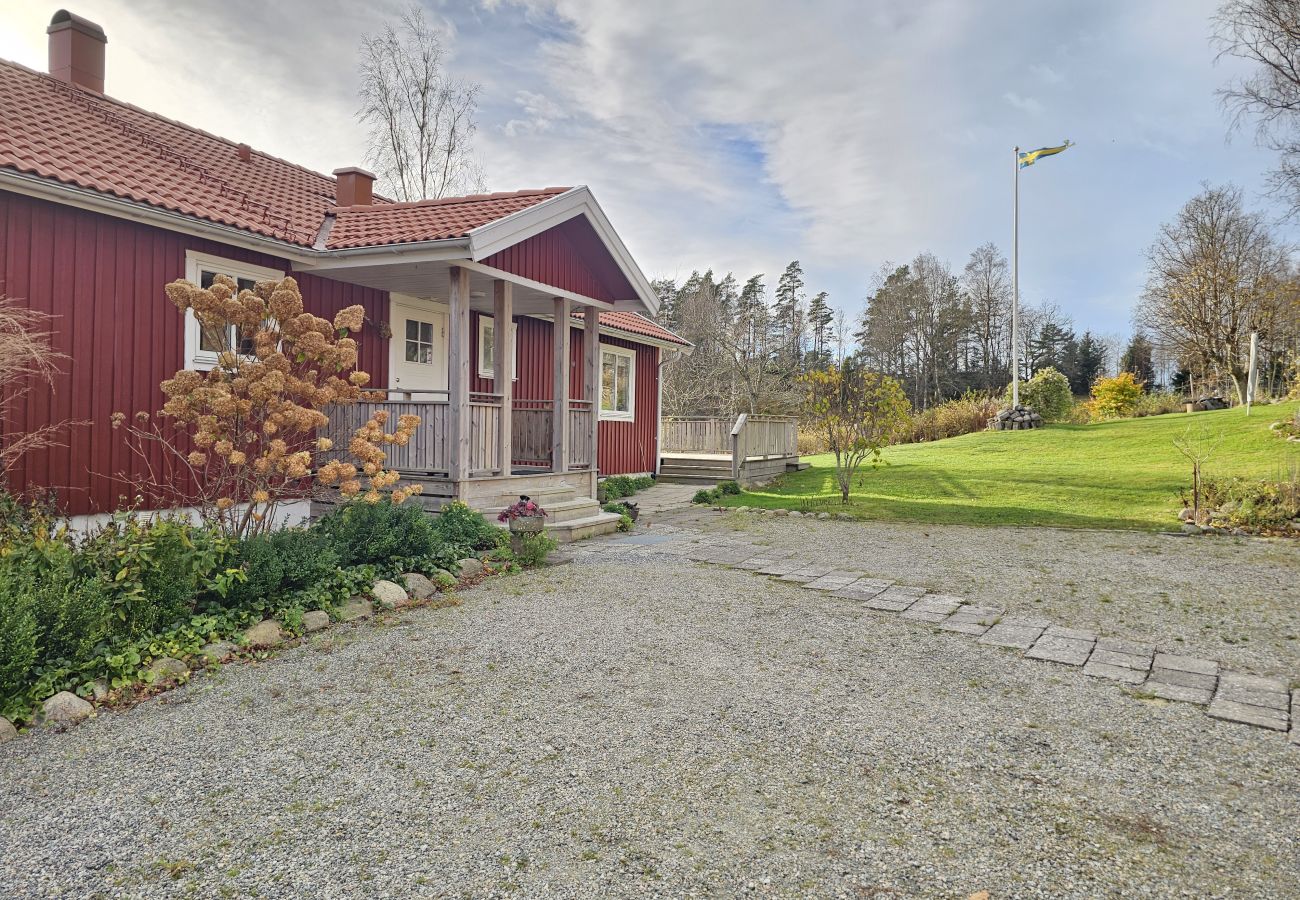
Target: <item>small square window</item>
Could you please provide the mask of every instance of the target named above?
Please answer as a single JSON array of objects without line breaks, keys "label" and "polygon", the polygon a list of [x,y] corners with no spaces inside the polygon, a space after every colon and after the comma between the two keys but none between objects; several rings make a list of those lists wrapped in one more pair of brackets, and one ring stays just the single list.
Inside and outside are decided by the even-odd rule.
[{"label": "small square window", "polygon": [[601,419],[628,420],[634,419],[635,377],[635,352],[627,349],[606,346],[601,349],[600,415]]}]

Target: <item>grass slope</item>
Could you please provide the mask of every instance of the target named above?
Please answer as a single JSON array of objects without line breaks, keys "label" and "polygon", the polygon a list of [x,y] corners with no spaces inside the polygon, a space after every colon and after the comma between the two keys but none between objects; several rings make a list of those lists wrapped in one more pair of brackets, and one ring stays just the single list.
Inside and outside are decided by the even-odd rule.
[{"label": "grass slope", "polygon": [[811,456],[809,469],[782,477],[777,483],[724,500],[728,503],[817,511],[846,511],[863,519],[964,524],[1038,525],[1163,530],[1175,526],[1180,490],[1190,487],[1190,466],[1171,443],[1191,427],[1196,434],[1203,425],[1220,444],[1205,467],[1206,475],[1278,478],[1300,462],[1300,450],[1267,430],[1270,423],[1294,415],[1300,404],[1292,403],[1256,408],[1248,419],[1240,409],[1124,420],[1078,426],[1056,425],[1034,431],[977,433],[936,442],[890,447],[885,453],[886,466],[858,474],[848,508],[840,504],[832,455]]}]

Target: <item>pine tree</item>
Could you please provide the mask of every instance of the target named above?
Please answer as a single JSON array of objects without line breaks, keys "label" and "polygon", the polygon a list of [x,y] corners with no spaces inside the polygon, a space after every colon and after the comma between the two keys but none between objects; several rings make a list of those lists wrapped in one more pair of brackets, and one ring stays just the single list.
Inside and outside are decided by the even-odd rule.
[{"label": "pine tree", "polygon": [[780,357],[780,365],[783,372],[793,373],[802,357],[802,338],[804,290],[803,271],[798,260],[790,263],[779,278],[772,309],[772,323],[776,333],[776,343]]},{"label": "pine tree", "polygon": [[812,338],[812,349],[807,359],[806,369],[822,369],[827,367],[833,358],[831,350],[834,340],[833,327],[834,313],[827,301],[828,293],[822,290],[810,302],[807,316]]},{"label": "pine tree", "polygon": [[1151,384],[1154,379],[1153,347],[1151,343],[1142,332],[1137,332],[1132,337],[1120,360],[1120,370],[1133,373],[1136,379],[1145,384]]}]

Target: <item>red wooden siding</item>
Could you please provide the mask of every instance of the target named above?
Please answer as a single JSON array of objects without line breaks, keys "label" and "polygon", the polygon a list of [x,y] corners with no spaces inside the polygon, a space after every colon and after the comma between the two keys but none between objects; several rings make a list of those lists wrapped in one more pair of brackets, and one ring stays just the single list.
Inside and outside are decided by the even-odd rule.
[{"label": "red wooden siding", "polygon": [[635,297],[635,291],[585,217],[578,216],[483,259],[484,264],[524,277],[592,298],[609,302]]},{"label": "red wooden siding", "polygon": [[[601,421],[598,430],[598,464],[601,475],[651,472],[655,470],[657,449],[659,353],[658,348],[605,336],[600,343],[630,349],[636,351],[636,369],[634,421]],[[519,399],[548,400],[553,399],[552,322],[520,316],[516,320],[518,347],[517,351],[518,377],[514,383],[514,396]],[[584,398],[583,328],[573,326],[570,336],[570,398]],[[493,379],[479,378],[477,374],[478,332],[478,313],[471,315],[471,390],[492,393],[494,389]]]},{"label": "red wooden siding", "polygon": [[[118,497],[131,494],[130,480],[142,478],[146,468],[108,423],[113,412],[157,411],[164,400],[157,385],[184,365],[183,318],[165,297],[164,284],[184,276],[187,249],[288,271],[284,260],[131,222],[0,191],[0,294],[55,317],[53,345],[67,356],[52,393],[40,386],[18,401],[4,430],[29,431],[52,421],[85,420],[90,424],[69,429],[65,446],[27,455],[11,476],[11,488],[53,488],[70,514],[110,511],[118,505]],[[362,303],[373,320],[387,316],[386,294],[301,274],[300,281],[308,310],[325,317],[347,304]],[[387,346],[371,328],[361,336],[361,366],[370,366],[377,383],[386,383]],[[155,467],[163,463],[162,451],[154,448],[150,461]]]}]

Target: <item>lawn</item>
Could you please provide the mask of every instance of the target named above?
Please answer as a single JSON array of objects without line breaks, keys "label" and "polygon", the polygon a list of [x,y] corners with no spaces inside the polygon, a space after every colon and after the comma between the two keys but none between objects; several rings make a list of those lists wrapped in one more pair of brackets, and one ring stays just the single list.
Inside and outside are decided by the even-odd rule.
[{"label": "lawn", "polygon": [[1300,404],[1294,403],[1255,408],[1248,419],[1240,409],[1114,421],[1087,425],[1055,425],[1033,431],[976,433],[936,442],[891,447],[883,454],[887,465],[864,469],[855,480],[849,507],[841,506],[832,454],[812,456],[810,469],[787,475],[774,484],[725,499],[726,503],[816,511],[847,512],[864,519],[961,524],[1034,525],[1154,530],[1175,527],[1180,491],[1190,487],[1190,466],[1172,444],[1190,428],[1198,434],[1203,426],[1219,446],[1204,468],[1208,477],[1236,475],[1278,478],[1300,466],[1300,448],[1267,430],[1270,423],[1294,415]]}]

